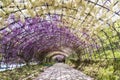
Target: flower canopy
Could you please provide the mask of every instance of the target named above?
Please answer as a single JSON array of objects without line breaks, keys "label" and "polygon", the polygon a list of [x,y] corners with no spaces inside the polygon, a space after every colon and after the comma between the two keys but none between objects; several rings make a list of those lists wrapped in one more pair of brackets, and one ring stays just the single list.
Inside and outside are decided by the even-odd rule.
[{"label": "flower canopy", "polygon": [[4,56],[5,59],[12,58],[16,59],[17,58],[21,56],[29,59],[36,54],[41,54],[45,55],[45,53],[47,53],[51,51],[60,50],[61,47],[68,47],[75,51],[78,49],[82,50],[82,54],[85,53],[94,53],[94,51],[98,51],[102,49],[104,51],[105,51],[105,47],[103,46],[109,47],[109,45],[113,53],[113,57],[115,58],[114,51],[113,49],[114,43],[119,43],[120,38],[119,35],[120,30],[119,26],[120,16],[120,1],[118,0],[1,0],[0,3],[0,54]]}]

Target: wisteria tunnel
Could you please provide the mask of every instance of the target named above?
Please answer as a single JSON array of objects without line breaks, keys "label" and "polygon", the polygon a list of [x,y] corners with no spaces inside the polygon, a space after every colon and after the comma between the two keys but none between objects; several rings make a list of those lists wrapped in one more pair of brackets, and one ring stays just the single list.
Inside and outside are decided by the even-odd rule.
[{"label": "wisteria tunnel", "polygon": [[[120,23],[120,0],[0,0],[0,80],[120,80]],[[72,67],[68,71],[77,70],[76,75],[72,74],[67,72],[66,67]],[[62,68],[71,78],[67,77],[62,77],[66,74],[62,72]],[[73,78],[73,75],[75,76],[79,74],[84,78],[78,78],[80,77]],[[59,72],[64,75],[60,78],[54,77],[60,74]],[[44,74],[44,70],[49,72],[45,75]],[[52,74],[56,74],[54,76],[52,79]],[[55,69],[57,72],[52,73]],[[32,74],[37,75],[31,77]],[[50,74],[46,79],[47,74]]]}]

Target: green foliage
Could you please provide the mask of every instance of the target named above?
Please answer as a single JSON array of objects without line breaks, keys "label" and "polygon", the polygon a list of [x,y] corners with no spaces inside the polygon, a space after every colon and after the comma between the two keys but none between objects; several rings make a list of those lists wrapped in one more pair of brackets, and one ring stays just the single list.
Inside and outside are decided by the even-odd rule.
[{"label": "green foliage", "polygon": [[[107,59],[111,58],[109,59],[113,58],[112,59],[114,58],[113,55],[113,54],[111,50],[107,50],[107,52],[106,50],[104,54],[104,52],[98,53],[91,54],[93,55],[91,56],[96,58],[94,59],[100,59],[101,56],[102,59],[109,58]],[[119,51],[118,49],[114,51],[115,58],[119,58],[120,58],[120,49]],[[88,55],[87,53],[86,55]],[[95,56],[94,57],[94,55],[95,55]]]},{"label": "green foliage", "polygon": [[0,52],[0,61],[2,58],[2,54]]},{"label": "green foliage", "polygon": [[[14,70],[9,70],[1,72],[0,73],[0,80],[24,80],[22,79],[27,80],[33,80],[36,76],[37,78],[38,74],[41,74],[39,73],[43,72],[44,68],[47,67],[49,67],[43,64],[39,64],[37,65],[31,65],[28,67],[29,66],[24,66],[20,68],[12,69]],[[50,62],[49,64],[51,64]]]},{"label": "green foliage", "polygon": [[110,60],[109,61],[105,60],[100,60],[102,61],[93,61],[89,63],[84,64],[86,63],[82,63],[79,67],[79,69],[83,71],[85,74],[89,75],[94,78],[96,79],[94,80],[119,80],[120,78],[120,69],[117,67],[116,69],[115,67],[117,63],[117,66],[120,66],[120,62],[119,64],[118,61]]},{"label": "green foliage", "polygon": [[46,62],[42,63],[43,66],[47,66],[48,67],[52,66],[55,62],[49,62],[45,63]]},{"label": "green foliage", "polygon": [[77,54],[71,54],[68,58],[67,56],[66,63],[67,64],[68,64],[75,67],[80,64],[79,63],[79,61],[78,63],[79,58]]},{"label": "green foliage", "polygon": [[91,53],[87,53],[84,55],[81,56],[85,58],[81,59],[83,60],[78,62],[76,61],[80,59],[76,59],[79,57],[77,56],[75,56],[76,58],[71,57],[74,55],[70,56],[71,58],[69,59],[72,65],[73,63],[75,66],[78,65],[78,64],[75,64],[75,62],[79,63],[79,67],[77,68],[82,71],[86,74],[92,77],[96,80],[120,80],[120,66],[119,68],[120,64],[120,50],[116,48],[114,48],[114,52],[115,58],[114,58],[112,50],[110,48],[106,49],[108,48],[105,48],[105,51],[100,51],[98,54],[97,52],[90,54]]}]

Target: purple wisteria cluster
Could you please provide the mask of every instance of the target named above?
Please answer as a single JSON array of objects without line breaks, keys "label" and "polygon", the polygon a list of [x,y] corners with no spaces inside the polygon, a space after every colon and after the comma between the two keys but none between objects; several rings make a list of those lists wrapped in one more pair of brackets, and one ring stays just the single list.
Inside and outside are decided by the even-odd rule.
[{"label": "purple wisteria cluster", "polygon": [[[34,18],[25,18],[25,21],[23,22],[20,20],[16,20],[14,16],[15,15],[10,15],[10,16],[7,21],[9,25],[5,28],[0,31],[1,36],[2,34],[0,41],[1,46],[0,51],[2,55],[3,55],[6,60],[9,59],[19,59],[17,58],[23,59],[23,58],[27,61],[32,59],[34,55],[41,54],[45,55],[45,52],[47,53],[48,52],[54,50],[59,50],[60,47],[68,47],[74,49],[80,46],[82,42],[78,37],[73,34],[67,26],[60,26],[62,23],[58,16],[57,15],[51,16],[53,17],[49,16],[48,15],[49,19],[44,17],[44,19],[38,16]],[[44,53],[42,53],[43,51]]]}]

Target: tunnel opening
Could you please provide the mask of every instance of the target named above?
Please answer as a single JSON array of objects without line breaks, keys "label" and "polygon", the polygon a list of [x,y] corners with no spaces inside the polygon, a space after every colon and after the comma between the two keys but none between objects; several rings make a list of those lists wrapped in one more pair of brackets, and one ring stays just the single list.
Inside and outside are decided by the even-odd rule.
[{"label": "tunnel opening", "polygon": [[[65,60],[66,64],[73,65],[77,65],[76,69],[80,70],[91,76],[96,78],[96,80],[102,79],[111,80],[119,80],[120,70],[119,72],[120,60],[120,49],[119,51],[120,45],[120,1],[118,0],[50,0],[52,1],[46,0],[0,0],[0,66],[7,66],[14,63],[18,65],[22,63],[27,64],[33,61],[35,62],[39,62],[40,64],[48,62],[52,62],[53,57],[53,61],[60,62],[64,62],[64,59],[66,59]],[[68,57],[70,59],[66,60]],[[62,56],[66,56],[64,58]]]},{"label": "tunnel opening", "polygon": [[65,63],[65,59],[66,59],[64,55],[56,54],[58,55],[54,55],[52,58],[53,61],[57,63]]}]

